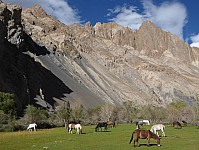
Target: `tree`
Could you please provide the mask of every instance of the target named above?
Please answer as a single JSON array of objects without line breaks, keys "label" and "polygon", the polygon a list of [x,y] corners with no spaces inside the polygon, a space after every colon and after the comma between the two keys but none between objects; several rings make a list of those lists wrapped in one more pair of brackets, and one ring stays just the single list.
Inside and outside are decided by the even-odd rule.
[{"label": "tree", "polygon": [[6,114],[10,117],[8,118],[12,118],[16,115],[15,102],[15,95],[13,94],[8,93],[0,92],[0,110],[1,110]]},{"label": "tree", "polygon": [[41,108],[37,108],[32,105],[28,105],[26,109],[25,108],[25,113],[24,117],[27,123],[37,123],[42,122],[42,121],[47,119],[48,115],[46,110],[42,110]]},{"label": "tree", "polygon": [[133,118],[135,118],[138,110],[137,108],[132,101],[126,101],[124,102],[123,103],[123,104],[125,112],[125,116],[127,120],[126,119],[127,123],[132,122]]},{"label": "tree", "polygon": [[79,120],[84,120],[86,113],[85,115],[85,110],[83,106],[84,105],[82,105],[75,107],[72,111],[73,120],[75,120],[77,122],[81,121]]},{"label": "tree", "polygon": [[0,111],[0,124],[5,123],[7,119],[7,115],[1,110]]},{"label": "tree", "polygon": [[86,112],[87,120],[87,122],[94,123],[97,121],[97,122],[100,121],[101,121],[100,113],[101,111],[101,106],[98,106],[94,108],[88,108]]},{"label": "tree", "polygon": [[71,109],[69,101],[68,101],[66,105],[64,102],[64,106],[59,108],[56,113],[57,113],[57,117],[62,121],[64,122],[65,126],[65,128],[67,128],[67,124],[69,124],[69,119],[70,121],[71,115],[72,109]]},{"label": "tree", "polygon": [[184,102],[180,101],[173,101],[175,102],[171,102],[167,107],[168,108],[167,111],[168,109],[167,113],[167,117],[169,120],[169,122],[173,122],[175,120],[182,120],[183,113],[183,109],[187,106]]},{"label": "tree", "polygon": [[106,121],[110,120],[113,110],[114,106],[113,104],[106,103],[108,104],[105,104],[105,105],[101,107],[101,116],[102,120]]}]

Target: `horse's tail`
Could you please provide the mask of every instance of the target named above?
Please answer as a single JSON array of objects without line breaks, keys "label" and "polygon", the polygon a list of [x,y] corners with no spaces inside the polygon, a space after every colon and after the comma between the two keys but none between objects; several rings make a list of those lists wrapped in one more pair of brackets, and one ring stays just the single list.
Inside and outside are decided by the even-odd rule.
[{"label": "horse's tail", "polygon": [[135,132],[133,132],[129,143],[130,145],[133,139],[133,136]]}]

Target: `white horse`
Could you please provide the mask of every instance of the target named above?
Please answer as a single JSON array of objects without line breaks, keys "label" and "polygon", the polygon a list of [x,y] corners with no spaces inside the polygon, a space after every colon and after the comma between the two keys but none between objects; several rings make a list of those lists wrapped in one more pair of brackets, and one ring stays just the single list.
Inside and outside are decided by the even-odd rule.
[{"label": "white horse", "polygon": [[143,124],[150,125],[150,124],[149,120],[142,120]]},{"label": "white horse", "polygon": [[166,137],[165,136],[165,131],[164,133],[165,129],[165,125],[161,124],[155,124],[157,125],[153,125],[150,130],[152,132],[155,134],[157,134],[159,137],[158,131],[161,131],[162,132],[162,136]]},{"label": "white horse", "polygon": [[32,131],[33,128],[35,132],[36,130],[37,124],[35,123],[31,124],[29,124],[28,128],[27,126],[27,130]]},{"label": "white horse", "polygon": [[138,129],[140,124],[142,127],[145,123],[145,125],[150,125],[150,124],[149,120],[138,120],[140,121],[136,121],[136,126]]},{"label": "white horse", "polygon": [[82,126],[79,124],[69,124],[68,129],[69,134],[72,134],[72,129],[76,129],[76,131],[77,129],[76,134],[82,134]]}]

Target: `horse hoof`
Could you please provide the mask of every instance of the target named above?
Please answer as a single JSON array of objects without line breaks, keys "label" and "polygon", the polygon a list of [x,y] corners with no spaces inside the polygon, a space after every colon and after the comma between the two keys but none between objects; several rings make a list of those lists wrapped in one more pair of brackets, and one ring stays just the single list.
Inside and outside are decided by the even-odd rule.
[{"label": "horse hoof", "polygon": [[161,146],[159,143],[158,147]]}]

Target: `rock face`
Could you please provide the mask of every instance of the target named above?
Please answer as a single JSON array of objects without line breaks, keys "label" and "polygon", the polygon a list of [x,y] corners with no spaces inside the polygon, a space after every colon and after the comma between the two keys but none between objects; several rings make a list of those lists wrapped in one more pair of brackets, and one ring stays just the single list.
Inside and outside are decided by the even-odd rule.
[{"label": "rock face", "polygon": [[[176,36],[162,30],[149,21],[144,22],[139,30],[135,31],[119,25],[115,23],[98,23],[93,27],[89,22],[84,26],[76,24],[67,26],[50,16],[38,5],[23,11],[21,17],[21,8],[17,6],[6,5],[3,3],[0,4],[0,37],[0,56],[2,58],[0,77],[1,90],[13,92],[17,94],[20,99],[18,103],[22,110],[27,104],[32,103],[42,106],[48,109],[53,109],[57,106],[68,100],[73,104],[80,103],[87,107],[96,106],[105,103],[110,103],[120,105],[126,101],[133,101],[135,105],[146,105],[151,104],[155,106],[165,106],[172,101],[179,100],[191,104],[195,103],[194,95],[199,92],[199,49],[191,47],[182,41]],[[5,67],[5,62],[11,67]],[[13,74],[8,71],[10,69],[15,73]]]}]

